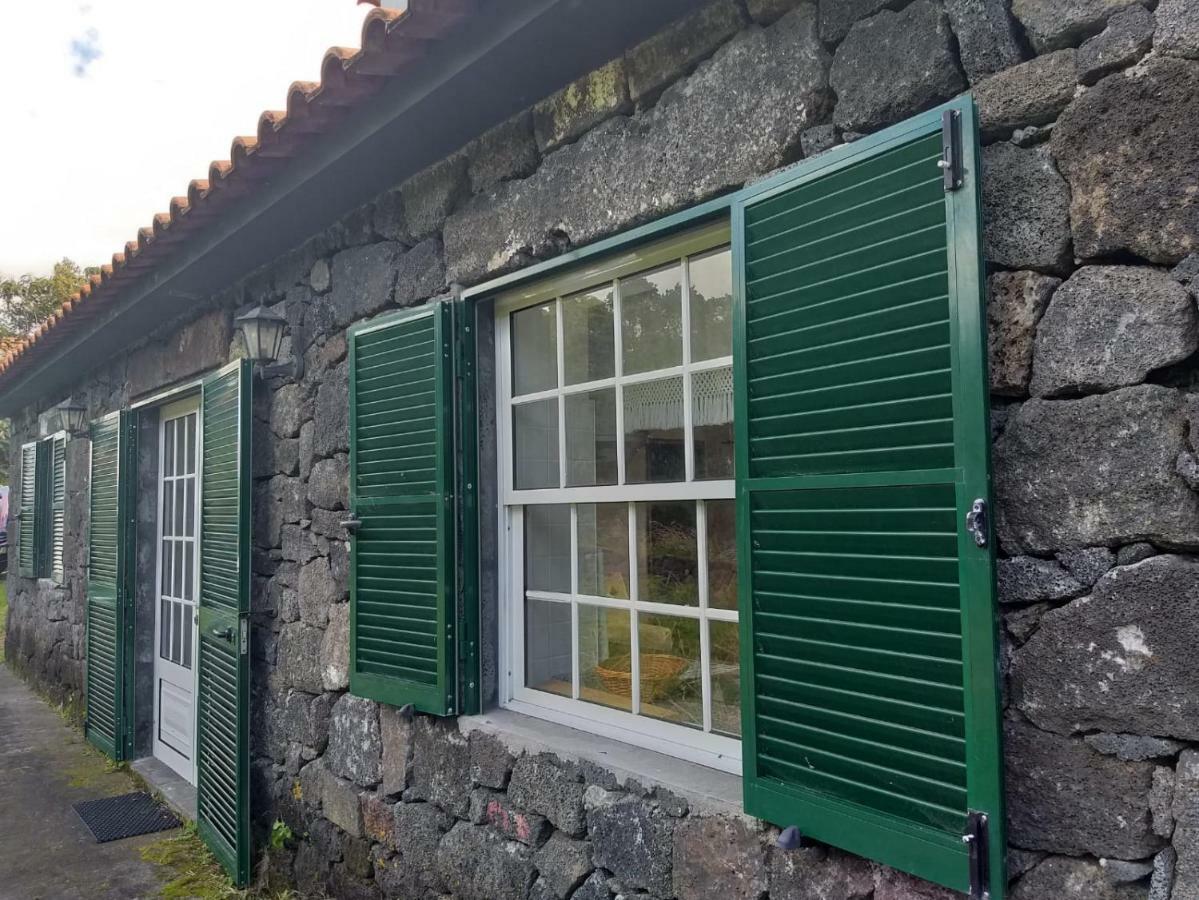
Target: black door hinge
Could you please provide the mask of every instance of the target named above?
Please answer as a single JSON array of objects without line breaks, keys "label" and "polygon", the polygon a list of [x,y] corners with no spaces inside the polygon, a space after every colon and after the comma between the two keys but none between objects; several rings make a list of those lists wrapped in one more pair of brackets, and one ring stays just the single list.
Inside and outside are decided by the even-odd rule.
[{"label": "black door hinge", "polygon": [[984,813],[973,811],[968,814],[966,831],[961,838],[968,850],[968,858],[970,889],[969,897],[973,900],[990,900],[989,867],[989,849],[988,816]]},{"label": "black door hinge", "polygon": [[943,173],[943,185],[946,192],[955,191],[962,187],[963,180],[961,126],[961,116],[958,110],[945,110],[942,115],[942,157],[938,164]]}]

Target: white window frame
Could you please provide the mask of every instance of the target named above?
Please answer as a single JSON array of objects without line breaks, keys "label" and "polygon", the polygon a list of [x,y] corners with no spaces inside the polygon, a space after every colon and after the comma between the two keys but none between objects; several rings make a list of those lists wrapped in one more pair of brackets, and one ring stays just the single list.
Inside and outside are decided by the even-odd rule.
[{"label": "white window frame", "polygon": [[[629,503],[630,594],[636,597],[637,561],[635,503],[648,501],[732,500],[736,493],[733,479],[694,481],[694,436],[692,426],[692,374],[732,366],[732,355],[692,364],[690,357],[690,289],[687,266],[683,266],[682,318],[683,350],[682,365],[623,377],[619,287],[614,290],[614,377],[565,386],[562,296],[687,257],[700,256],[730,242],[730,228],[725,221],[553,278],[501,295],[495,305],[497,463],[499,482],[499,702],[502,707],[739,775],[742,770],[741,740],[712,732],[709,622],[738,622],[738,611],[709,608],[705,503],[696,502],[699,601],[697,607],[578,594],[577,504]],[[635,666],[638,659],[638,616],[643,613],[700,619],[703,730],[579,700],[578,614],[579,604],[631,610],[630,650]],[[513,484],[513,439],[510,415],[514,405],[615,387],[618,485],[516,490]],[[626,485],[622,385],[682,376],[685,431],[685,481]],[[564,697],[525,686],[525,597],[571,604],[573,697]],[[535,504],[571,505],[571,594],[524,590],[524,506]],[[551,300],[556,302],[558,387],[513,399],[510,313]],[[567,465],[564,402],[558,401],[559,480],[565,486]],[[639,679],[633,676],[631,707],[639,709]]]}]

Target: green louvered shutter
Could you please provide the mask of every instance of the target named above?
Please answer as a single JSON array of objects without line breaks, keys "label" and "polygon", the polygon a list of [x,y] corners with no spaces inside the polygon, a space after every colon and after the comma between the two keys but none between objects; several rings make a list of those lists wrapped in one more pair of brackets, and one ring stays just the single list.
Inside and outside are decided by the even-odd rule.
[{"label": "green louvered shutter", "polygon": [[37,442],[22,444],[21,458],[20,507],[18,513],[18,572],[22,577],[33,578],[37,575],[36,556],[38,523],[36,518],[38,485],[37,470],[38,446]]},{"label": "green louvered shutter", "polygon": [[351,693],[396,705],[413,704],[419,710],[440,715],[456,713],[454,579],[455,570],[452,305],[437,303],[358,328],[350,336],[350,498],[353,517],[361,522],[351,540]]},{"label": "green louvered shutter", "polygon": [[[735,348],[739,554],[741,568],[745,798],[748,813],[961,891],[970,889],[972,865],[987,869],[992,900],[1003,897],[1004,851],[992,548],[978,546],[964,526],[975,499],[988,500],[990,489],[977,149],[973,105],[967,100],[953,105],[966,162],[962,186],[947,191],[942,170],[942,110],[930,113],[770,181],[734,205],[734,237],[739,279]],[[988,816],[982,857],[971,860],[972,813]]]},{"label": "green louvered shutter", "polygon": [[49,493],[50,502],[49,533],[48,549],[49,553],[49,575],[55,582],[62,583],[64,576],[65,507],[66,485],[66,435],[60,434],[48,440],[50,464]]},{"label": "green louvered shutter", "polygon": [[115,760],[126,758],[126,637],[130,623],[127,610],[125,521],[127,500],[128,422],[126,413],[118,411],[91,424],[90,511],[86,613],[86,733],[89,741]]},{"label": "green louvered shutter", "polygon": [[249,708],[249,654],[251,439],[251,364],[238,360],[205,381],[202,388],[201,421],[202,434],[199,622],[197,785],[199,833],[238,886],[248,884],[250,855],[248,714]]}]

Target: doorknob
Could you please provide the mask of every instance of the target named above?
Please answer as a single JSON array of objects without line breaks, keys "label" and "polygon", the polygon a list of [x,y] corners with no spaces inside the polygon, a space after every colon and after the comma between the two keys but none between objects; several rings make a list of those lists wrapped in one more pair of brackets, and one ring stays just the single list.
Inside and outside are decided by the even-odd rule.
[{"label": "doorknob", "polygon": [[228,642],[232,642],[234,633],[232,628],[228,627],[223,628],[215,628],[211,629],[211,634],[215,637],[223,639]]}]

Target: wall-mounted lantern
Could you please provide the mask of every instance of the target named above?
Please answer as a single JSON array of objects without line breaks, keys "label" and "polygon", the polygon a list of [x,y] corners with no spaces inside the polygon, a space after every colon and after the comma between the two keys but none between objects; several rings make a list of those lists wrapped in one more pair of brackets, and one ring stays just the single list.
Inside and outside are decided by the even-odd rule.
[{"label": "wall-mounted lantern", "polygon": [[[279,358],[282,348],[284,333],[288,323],[287,318],[259,304],[237,318],[235,322],[241,337],[246,357],[254,363],[257,370],[265,377],[284,375],[297,379],[302,376],[302,361],[298,352],[294,352],[292,361],[280,363]],[[297,343],[293,334],[293,349]]]},{"label": "wall-mounted lantern", "polygon": [[57,420],[57,430],[64,431],[71,437],[81,437],[87,435],[87,408],[68,399],[55,408],[55,412]]}]

